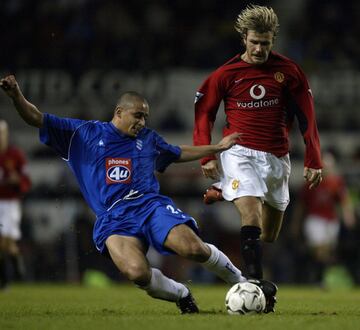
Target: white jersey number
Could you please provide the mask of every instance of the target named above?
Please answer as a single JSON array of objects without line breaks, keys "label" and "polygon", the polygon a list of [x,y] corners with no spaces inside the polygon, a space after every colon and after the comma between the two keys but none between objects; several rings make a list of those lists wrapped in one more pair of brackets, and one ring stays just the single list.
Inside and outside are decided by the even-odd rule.
[{"label": "white jersey number", "polygon": [[167,205],[166,209],[167,208],[170,212],[171,210],[171,213],[176,214],[182,213],[183,212],[179,209],[174,210],[176,209],[171,205]]}]

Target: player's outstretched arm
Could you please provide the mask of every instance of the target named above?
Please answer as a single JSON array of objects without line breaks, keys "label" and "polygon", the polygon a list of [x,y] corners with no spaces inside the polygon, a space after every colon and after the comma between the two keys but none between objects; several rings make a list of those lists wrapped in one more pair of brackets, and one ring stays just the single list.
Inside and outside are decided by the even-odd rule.
[{"label": "player's outstretched arm", "polygon": [[239,137],[240,137],[240,133],[233,133],[225,137],[218,143],[213,145],[194,146],[186,145],[180,145],[181,150],[181,154],[177,162],[185,162],[200,159],[206,156],[221,152],[228,149],[234,145]]},{"label": "player's outstretched arm", "polygon": [[11,98],[16,109],[19,114],[24,121],[28,124],[32,126],[40,128],[43,124],[43,115],[37,108],[37,107],[25,99],[14,76],[10,75],[0,80],[0,86],[3,91]]}]

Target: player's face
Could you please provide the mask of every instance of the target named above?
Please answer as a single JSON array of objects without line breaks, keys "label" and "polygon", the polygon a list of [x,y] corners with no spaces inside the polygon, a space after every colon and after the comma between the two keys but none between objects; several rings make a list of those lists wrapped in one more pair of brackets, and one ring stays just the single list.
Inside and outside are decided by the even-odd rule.
[{"label": "player's face", "polygon": [[147,104],[143,102],[138,101],[131,104],[124,108],[118,107],[116,114],[119,120],[118,123],[117,128],[121,130],[125,134],[132,137],[136,137],[140,131],[140,130],[144,128],[149,114],[149,108]]},{"label": "player's face", "polygon": [[248,30],[246,37],[244,38],[244,42],[246,49],[244,54],[242,54],[242,59],[246,62],[252,64],[259,65],[265,63],[267,60],[270,52],[273,46],[273,39],[274,37],[272,32],[259,33],[253,30]]}]

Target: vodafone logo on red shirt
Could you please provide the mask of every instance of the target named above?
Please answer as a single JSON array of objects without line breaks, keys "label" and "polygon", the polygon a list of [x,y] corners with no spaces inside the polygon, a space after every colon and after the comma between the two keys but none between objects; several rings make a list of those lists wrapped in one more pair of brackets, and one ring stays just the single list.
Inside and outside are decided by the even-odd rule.
[{"label": "vodafone logo on red shirt", "polygon": [[266,92],[265,88],[261,85],[255,84],[250,89],[250,94],[252,98],[257,100],[261,99],[265,96]]},{"label": "vodafone logo on red shirt", "polygon": [[245,102],[243,101],[237,101],[236,103],[239,108],[246,110],[265,108],[266,108],[279,105],[279,98],[276,98],[265,100],[262,99],[266,96],[266,91],[265,87],[259,84],[255,84],[250,88],[249,93],[251,97],[254,100]]},{"label": "vodafone logo on red shirt", "polygon": [[131,181],[132,166],[131,159],[127,158],[106,158],[106,183],[109,184],[123,183],[126,184],[130,183]]}]

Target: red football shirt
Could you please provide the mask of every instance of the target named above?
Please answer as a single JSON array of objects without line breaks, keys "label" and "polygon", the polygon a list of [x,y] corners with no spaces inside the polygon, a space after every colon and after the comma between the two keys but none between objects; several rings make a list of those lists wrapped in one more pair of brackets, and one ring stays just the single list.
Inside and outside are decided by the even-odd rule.
[{"label": "red football shirt", "polygon": [[322,183],[317,187],[313,189],[308,189],[309,185],[307,184],[303,186],[300,197],[306,210],[306,215],[316,215],[328,220],[329,221],[334,221],[338,219],[337,209],[339,205],[345,199],[347,192],[344,180],[340,176],[336,175],[329,175],[324,177]]},{"label": "red football shirt", "polygon": [[[305,153],[305,166],[316,169],[321,168],[320,144],[314,111],[313,97],[307,80],[303,72],[298,65],[289,59],[272,51],[267,61],[261,65],[254,65],[244,62],[239,54],[213,72],[205,81],[196,93],[195,106],[194,145],[203,145],[211,143],[211,133],[220,103],[223,101],[226,115],[226,124],[222,131],[224,136],[237,132],[242,134],[237,144],[253,149],[268,152],[280,157],[288,153],[289,149],[288,133],[295,115],[299,121],[299,125],[306,146]],[[207,157],[202,159],[202,164],[216,157]]]},{"label": "red football shirt", "polygon": [[[0,153],[0,199],[17,199],[19,198],[30,189],[31,183],[29,177],[26,172],[26,160],[23,152],[14,146],[10,146],[4,153]],[[14,171],[20,178],[19,184],[9,184],[7,180]]]}]

